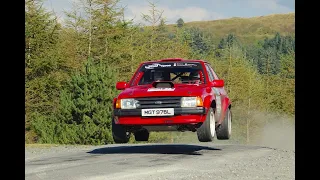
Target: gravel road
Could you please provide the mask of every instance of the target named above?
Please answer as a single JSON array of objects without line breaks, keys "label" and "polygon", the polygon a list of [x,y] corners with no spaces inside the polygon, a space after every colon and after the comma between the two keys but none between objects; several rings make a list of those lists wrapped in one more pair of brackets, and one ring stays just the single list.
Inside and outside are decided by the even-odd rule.
[{"label": "gravel road", "polygon": [[26,147],[25,154],[25,178],[28,180],[39,180],[37,179],[56,180],[114,180],[154,180],[165,179],[172,180],[193,179],[214,180],[224,179],[237,180],[278,179],[280,180],[295,179],[295,150],[280,149],[257,146],[225,144],[205,143],[196,143],[194,144],[136,144],[93,146],[61,146],[41,148],[37,147]]}]

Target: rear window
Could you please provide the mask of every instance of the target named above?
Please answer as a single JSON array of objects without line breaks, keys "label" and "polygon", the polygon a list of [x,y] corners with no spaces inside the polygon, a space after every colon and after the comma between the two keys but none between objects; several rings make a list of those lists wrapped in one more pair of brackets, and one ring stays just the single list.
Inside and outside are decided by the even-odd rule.
[{"label": "rear window", "polygon": [[142,66],[133,81],[131,85],[141,85],[150,84],[155,81],[170,81],[175,84],[201,84],[205,83],[205,79],[203,70],[201,64],[197,62],[159,62],[155,63],[147,63]]}]

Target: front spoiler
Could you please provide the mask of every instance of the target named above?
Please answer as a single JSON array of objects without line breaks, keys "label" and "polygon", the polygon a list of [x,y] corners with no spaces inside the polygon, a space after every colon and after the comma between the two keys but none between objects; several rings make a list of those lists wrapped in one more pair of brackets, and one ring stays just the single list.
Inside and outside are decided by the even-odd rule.
[{"label": "front spoiler", "polygon": [[[206,108],[202,107],[193,107],[191,108],[174,108],[174,115],[178,115],[195,114],[205,114],[206,112]],[[114,116],[141,116],[141,113],[142,109],[114,109]]]},{"label": "front spoiler", "polygon": [[207,111],[207,109],[203,107],[196,107],[194,108],[174,108],[174,116],[164,116],[142,117],[141,114],[141,109],[127,110],[119,109],[115,109],[114,112],[114,120],[116,124],[129,125],[167,125],[188,124],[195,124],[204,122],[206,117],[205,115]]}]

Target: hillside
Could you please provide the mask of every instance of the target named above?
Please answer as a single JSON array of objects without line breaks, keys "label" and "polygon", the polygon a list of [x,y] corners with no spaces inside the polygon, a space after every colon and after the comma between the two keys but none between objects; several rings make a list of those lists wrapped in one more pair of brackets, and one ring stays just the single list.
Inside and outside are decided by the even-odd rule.
[{"label": "hillside", "polygon": [[[287,14],[276,14],[264,16],[255,17],[247,18],[240,18],[236,17],[228,19],[216,20],[208,21],[204,21],[188,22],[183,25],[188,28],[193,27],[197,27],[210,35],[218,41],[223,37],[228,34],[233,33],[244,43],[252,43],[258,40],[264,39],[266,37],[273,37],[276,31],[283,35],[295,35],[295,13],[289,13]],[[169,24],[168,27],[169,31],[173,31],[177,27],[176,24]]]}]

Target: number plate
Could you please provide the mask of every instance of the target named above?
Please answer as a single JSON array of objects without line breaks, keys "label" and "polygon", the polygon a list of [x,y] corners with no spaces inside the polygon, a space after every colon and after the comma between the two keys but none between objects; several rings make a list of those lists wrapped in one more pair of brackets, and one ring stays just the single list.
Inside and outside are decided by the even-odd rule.
[{"label": "number plate", "polygon": [[164,108],[160,109],[142,109],[142,116],[170,116],[174,115],[174,108]]}]

